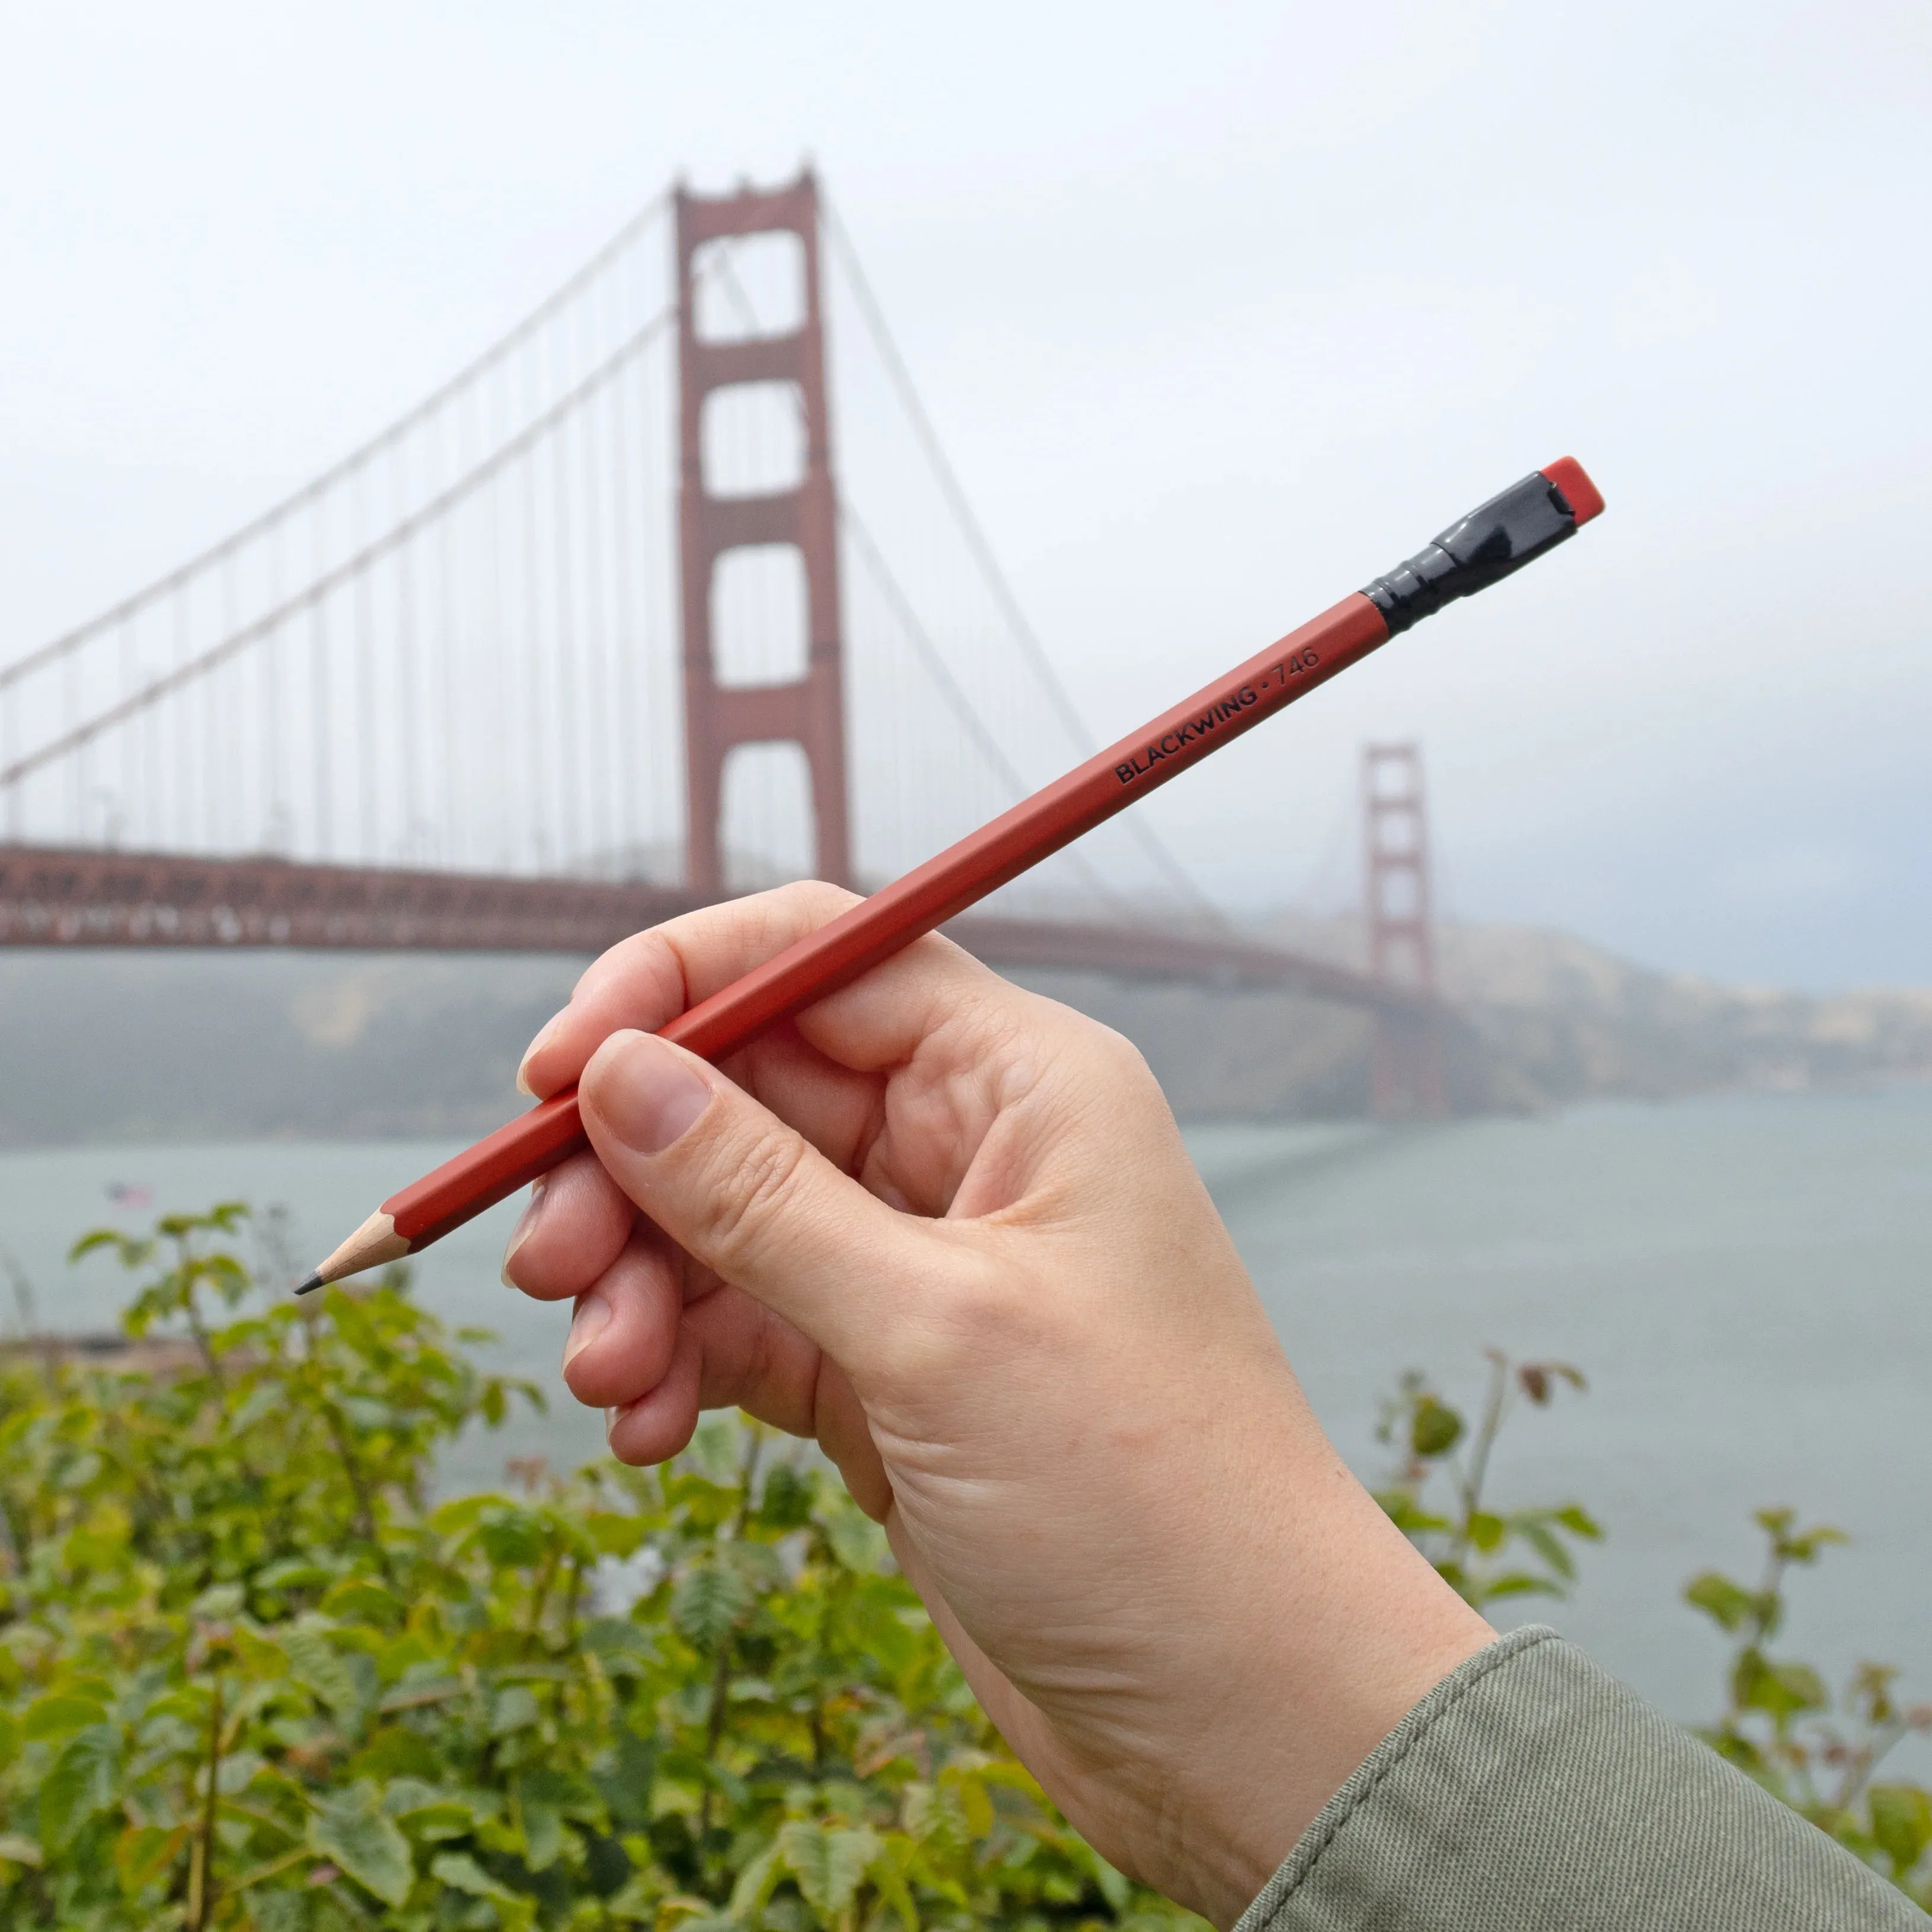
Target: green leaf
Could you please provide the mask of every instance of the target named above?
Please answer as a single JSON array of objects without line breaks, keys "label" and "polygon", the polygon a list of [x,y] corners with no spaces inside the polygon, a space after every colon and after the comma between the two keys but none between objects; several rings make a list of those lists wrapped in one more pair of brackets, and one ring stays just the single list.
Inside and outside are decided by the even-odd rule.
[{"label": "green leaf", "polygon": [[656,1660],[656,1648],[646,1631],[627,1618],[600,1616],[585,1627],[580,1640],[585,1648],[602,1660],[607,1672],[635,1676],[646,1670]]},{"label": "green leaf", "polygon": [[22,1735],[28,1740],[51,1740],[69,1736],[80,1730],[106,1723],[106,1712],[101,1703],[90,1698],[60,1694],[40,1697],[28,1707],[22,1725]]},{"label": "green leaf", "polygon": [[1685,1601],[1704,1612],[1726,1631],[1736,1632],[1754,1622],[1760,1612],[1760,1599],[1719,1573],[1707,1572],[1696,1577],[1683,1591]]},{"label": "green leaf", "polygon": [[733,1886],[727,1911],[730,1919],[741,1924],[755,1924],[784,1870],[778,1843],[776,1840],[743,1864]]},{"label": "green leaf", "polygon": [[346,1664],[330,1642],[324,1629],[304,1619],[280,1633],[280,1646],[290,1661],[292,1676],[311,1690],[332,1712],[345,1723],[352,1724],[359,1719],[363,1703],[360,1691]]},{"label": "green leaf", "polygon": [[1762,1710],[1780,1724],[1805,1711],[1824,1708],[1829,1698],[1820,1676],[1808,1665],[1772,1661],[1754,1649],[1747,1649],[1740,1657],[1733,1674],[1733,1693],[1741,1708]]},{"label": "green leaf", "polygon": [[308,1843],[320,1854],[332,1860],[358,1885],[393,1908],[404,1905],[412,1886],[414,1874],[410,1845],[400,1828],[381,1809],[374,1785],[362,1782],[344,1792],[316,1801],[308,1824]]},{"label": "green leaf", "polygon": [[1426,1460],[1446,1454],[1463,1435],[1464,1424],[1461,1414],[1432,1394],[1424,1394],[1416,1399],[1411,1417],[1410,1443],[1414,1454]]},{"label": "green leaf", "polygon": [[518,1895],[494,1879],[466,1852],[439,1853],[430,1861],[430,1876],[445,1886],[473,1897],[512,1905],[519,1903]]},{"label": "green leaf", "polygon": [[120,1833],[115,1844],[113,1860],[123,1893],[131,1898],[160,1881],[186,1844],[189,1827],[178,1824],[172,1831],[151,1825],[131,1828]]},{"label": "green leaf", "polygon": [[524,1861],[533,1871],[543,1871],[555,1863],[563,1850],[564,1835],[561,1795],[554,1781],[539,1772],[523,1778],[518,1781],[518,1796],[524,1844]]},{"label": "green leaf", "polygon": [[859,1575],[874,1575],[889,1569],[892,1560],[884,1527],[875,1522],[841,1492],[828,1499],[820,1516],[832,1551],[844,1568]]},{"label": "green leaf", "polygon": [[1392,1490],[1376,1493],[1374,1499],[1399,1529],[1412,1538],[1423,1533],[1445,1532],[1454,1528],[1449,1519],[1426,1509],[1413,1494],[1406,1490]]},{"label": "green leaf", "polygon": [[875,1834],[867,1828],[830,1828],[806,1820],[791,1820],[782,1827],[777,1843],[780,1858],[796,1879],[803,1897],[823,1920],[835,1918],[849,1906],[879,1846]]},{"label": "green leaf", "polygon": [[52,1851],[63,1849],[87,1822],[110,1808],[114,1801],[118,1744],[118,1735],[111,1726],[95,1724],[70,1737],[43,1780],[38,1796],[40,1835],[42,1845]]},{"label": "green leaf", "polygon": [[491,1736],[503,1737],[538,1724],[542,1710],[533,1693],[524,1684],[511,1684],[500,1691],[492,1702],[489,1726]]},{"label": "green leaf", "polygon": [[457,1538],[473,1528],[487,1510],[504,1507],[502,1499],[484,1492],[457,1498],[438,1508],[430,1518],[430,1526],[440,1536]]},{"label": "green leaf", "polygon": [[602,1798],[589,1778],[547,1764],[525,1773],[519,1781],[519,1789],[524,1802],[540,1803],[552,1807],[562,1814],[594,1823],[602,1822],[603,1808]]},{"label": "green leaf", "polygon": [[651,1798],[656,1780],[658,1743],[655,1737],[647,1739],[624,1724],[616,1732],[613,1760],[608,1770],[594,1774],[592,1781],[603,1798],[610,1817],[622,1828],[640,1828],[650,1822]]},{"label": "green leaf", "polygon": [[1901,1784],[1873,1785],[1868,1795],[1873,1838],[1892,1864],[1894,1877],[1902,1880],[1913,1870],[1932,1840],[1932,1794],[1919,1786]]},{"label": "green leaf", "polygon": [[241,1614],[245,1606],[245,1591],[240,1584],[221,1582],[211,1586],[198,1594],[190,1606],[191,1613],[198,1618],[212,1622],[224,1622]]},{"label": "green leaf", "polygon": [[1568,1581],[1576,1574],[1574,1559],[1557,1534],[1540,1515],[1532,1514],[1513,1518],[1511,1526],[1559,1577]]},{"label": "green leaf", "polygon": [[763,1527],[782,1532],[802,1526],[809,1519],[816,1493],[816,1478],[811,1474],[782,1462],[772,1468],[766,1479],[758,1510],[758,1519]]},{"label": "green leaf", "polygon": [[752,1606],[752,1594],[738,1573],[714,1562],[694,1568],[680,1580],[673,1593],[670,1612],[674,1624],[685,1636],[706,1650],[714,1651],[728,1637]]},{"label": "green leaf", "polygon": [[1507,1526],[1502,1517],[1486,1512],[1476,1511],[1469,1515],[1466,1527],[1469,1540],[1476,1550],[1484,1554],[1492,1553],[1501,1545],[1507,1533]]},{"label": "green leaf", "polygon": [[262,1589],[288,1590],[314,1587],[328,1583],[332,1574],[320,1564],[305,1556],[287,1558],[271,1563],[256,1572],[252,1580],[255,1587]]},{"label": "green leaf", "polygon": [[320,1606],[323,1613],[346,1622],[364,1624],[380,1629],[391,1629],[404,1620],[404,1606],[391,1592],[364,1579],[350,1577],[335,1585],[325,1596]]},{"label": "green leaf", "polygon": [[1558,1596],[1561,1591],[1546,1578],[1521,1572],[1513,1572],[1484,1580],[1478,1592],[1481,1601],[1520,1595]]},{"label": "green leaf", "polygon": [[352,1779],[368,1777],[380,1781],[398,1778],[434,1781],[443,1769],[434,1748],[427,1738],[403,1725],[392,1724],[375,1732],[351,1760],[346,1770]]},{"label": "green leaf", "polygon": [[500,1568],[530,1568],[542,1560],[550,1540],[540,1516],[521,1505],[500,1505],[484,1513],[477,1526],[477,1538],[491,1564]]}]

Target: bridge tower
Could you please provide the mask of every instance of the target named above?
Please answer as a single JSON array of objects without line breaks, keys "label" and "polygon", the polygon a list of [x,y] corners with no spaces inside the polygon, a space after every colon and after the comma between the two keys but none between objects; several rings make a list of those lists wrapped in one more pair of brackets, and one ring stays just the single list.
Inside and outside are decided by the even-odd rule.
[{"label": "bridge tower", "polygon": [[[786,187],[704,198],[679,188],[675,196],[680,416],[680,539],[688,818],[686,885],[711,897],[724,891],[722,824],[724,766],[734,748],[758,743],[796,743],[803,752],[811,778],[816,875],[845,884],[851,882],[836,498],[832,479],[820,278],[818,192],[809,169]],[[790,544],[801,553],[806,586],[808,658],[803,675],[787,681],[741,686],[720,683],[714,646],[712,586],[718,560],[734,548]],[[713,495],[703,471],[702,418],[706,398],[730,386],[775,381],[796,386],[806,441],[803,476],[796,488],[753,495]],[[698,335],[693,258],[706,244],[725,238],[790,232],[800,240],[804,291],[801,326],[787,333],[714,341]]]},{"label": "bridge tower", "polygon": [[1376,978],[1421,995],[1428,1004],[1412,1010],[1378,1009],[1372,1063],[1372,1107],[1380,1119],[1441,1118],[1448,1113],[1440,1008],[1436,1006],[1430,867],[1420,746],[1410,742],[1364,746],[1361,780],[1364,836],[1365,908],[1370,969]]}]

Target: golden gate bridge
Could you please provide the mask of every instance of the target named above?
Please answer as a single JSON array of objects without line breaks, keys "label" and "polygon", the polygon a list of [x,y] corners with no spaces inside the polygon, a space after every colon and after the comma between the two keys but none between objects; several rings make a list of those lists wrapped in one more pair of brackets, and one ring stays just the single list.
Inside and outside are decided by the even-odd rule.
[{"label": "golden gate bridge", "polygon": [[[680,187],[649,205],[562,287],[424,400],[266,512],[86,622],[0,668],[0,945],[40,946],[286,946],[592,952],[674,913],[788,878],[813,874],[864,888],[905,870],[1096,748],[998,566],[922,406],[845,232],[808,170],[788,185],[706,197]],[[1369,1010],[1376,1016],[1375,1103],[1385,1114],[1442,1112],[1442,1027],[1430,952],[1427,844],[1414,748],[1375,747],[1364,761],[1369,970],[1262,944],[1220,914],[1137,812],[1127,813],[947,928],[990,964],[1290,990]],[[874,354],[841,375],[880,387],[920,458],[864,500],[834,468],[825,297],[835,272]]]}]

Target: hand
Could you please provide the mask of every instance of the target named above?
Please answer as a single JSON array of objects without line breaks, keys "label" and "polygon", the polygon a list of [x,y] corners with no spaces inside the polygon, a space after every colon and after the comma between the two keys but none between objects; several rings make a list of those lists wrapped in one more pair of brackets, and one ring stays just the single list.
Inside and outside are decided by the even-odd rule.
[{"label": "hand", "polygon": [[688,1442],[701,1408],[731,1405],[820,1444],[890,1541],[986,1709],[1071,1822],[1114,1864],[1226,1927],[1239,1915],[1345,1778],[1427,1689],[1492,1636],[1397,1532],[1347,1470],[1312,1417],[1149,1072],[1127,1042],[1083,1016],[1006,983],[945,940],[931,936],[715,1070],[650,1033],[853,902],[834,887],[805,884],[696,913],[622,943],[594,964],[526,1056],[524,1078],[541,1095],[578,1078],[591,1147],[542,1183],[506,1258],[506,1279],[537,1297],[578,1298],[563,1372],[579,1400],[607,1407],[613,1450],[635,1464],[668,1458]]}]

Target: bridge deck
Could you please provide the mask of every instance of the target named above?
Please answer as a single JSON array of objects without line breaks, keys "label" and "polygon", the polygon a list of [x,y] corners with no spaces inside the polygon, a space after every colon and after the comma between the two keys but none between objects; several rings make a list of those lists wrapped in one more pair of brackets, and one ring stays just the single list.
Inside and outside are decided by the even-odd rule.
[{"label": "bridge deck", "polygon": [[[653,884],[334,866],[265,857],[223,858],[0,844],[0,946],[469,950],[596,954],[626,935],[707,902],[682,890]],[[950,937],[993,966],[1093,971],[1128,980],[1198,982],[1233,988],[1274,988],[1385,1012],[1413,1012],[1434,1004],[1411,990],[1342,967],[1237,937],[1191,934],[1148,920],[1131,924],[1032,920],[984,914],[965,915],[944,928]]]}]

